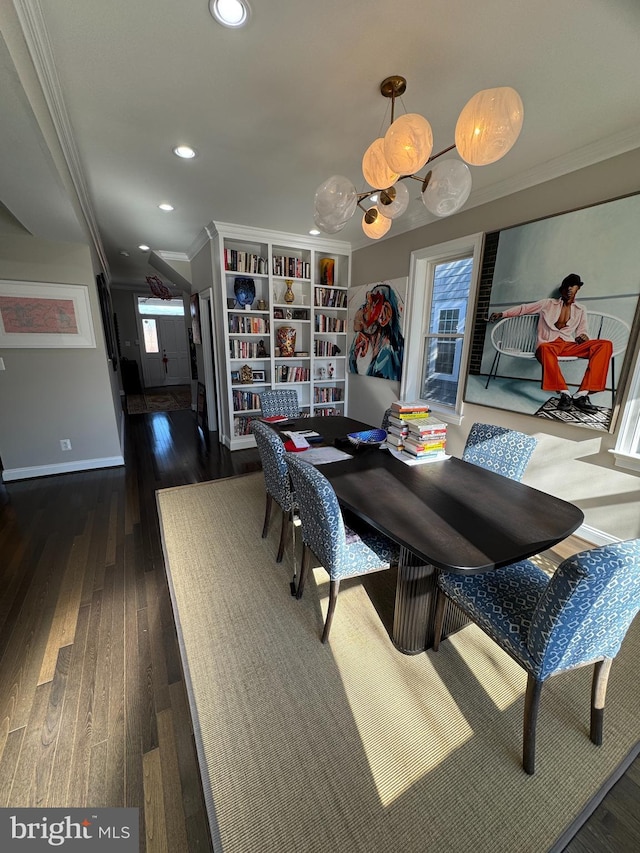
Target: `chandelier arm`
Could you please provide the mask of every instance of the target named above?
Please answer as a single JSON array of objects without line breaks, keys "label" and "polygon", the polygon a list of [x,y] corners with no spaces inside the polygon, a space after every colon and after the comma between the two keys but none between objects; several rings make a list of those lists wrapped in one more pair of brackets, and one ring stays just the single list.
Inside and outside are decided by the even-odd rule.
[{"label": "chandelier arm", "polygon": [[431,162],[441,156],[456,148],[455,143],[448,147],[443,149],[435,154],[434,154],[428,159],[427,164]]}]

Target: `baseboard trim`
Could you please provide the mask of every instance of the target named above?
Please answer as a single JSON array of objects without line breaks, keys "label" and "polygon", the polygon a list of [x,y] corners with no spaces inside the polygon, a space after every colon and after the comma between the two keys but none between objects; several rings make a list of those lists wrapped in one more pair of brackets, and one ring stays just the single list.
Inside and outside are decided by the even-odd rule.
[{"label": "baseboard trim", "polygon": [[620,539],[589,525],[583,524],[575,531],[575,535],[597,546],[612,544],[620,542]]},{"label": "baseboard trim", "polygon": [[78,460],[66,463],[62,463],[39,466],[31,466],[22,468],[6,469],[2,472],[2,479],[6,482],[81,471],[113,467],[124,466],[124,456],[109,457],[83,460]]}]

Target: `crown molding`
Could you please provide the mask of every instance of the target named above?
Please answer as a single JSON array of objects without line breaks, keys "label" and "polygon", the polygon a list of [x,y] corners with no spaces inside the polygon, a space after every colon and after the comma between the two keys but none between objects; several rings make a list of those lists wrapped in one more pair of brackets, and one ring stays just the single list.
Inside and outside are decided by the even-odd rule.
[{"label": "crown molding", "polygon": [[39,0],[12,0],[34,68],[75,193],[90,239],[105,273],[110,278],[109,266],[97,222],[80,159],[53,56],[50,41]]}]

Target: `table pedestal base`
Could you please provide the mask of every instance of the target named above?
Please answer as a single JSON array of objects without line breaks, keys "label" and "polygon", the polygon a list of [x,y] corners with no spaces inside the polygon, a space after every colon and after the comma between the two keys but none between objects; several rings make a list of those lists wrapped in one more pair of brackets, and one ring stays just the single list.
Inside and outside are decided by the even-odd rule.
[{"label": "table pedestal base", "polygon": [[[425,564],[409,550],[401,548],[398,571],[392,640],[397,649],[405,654],[418,654],[433,646],[437,570],[431,564]],[[447,602],[443,628],[443,637],[458,630],[470,622],[467,617],[450,602]]]}]

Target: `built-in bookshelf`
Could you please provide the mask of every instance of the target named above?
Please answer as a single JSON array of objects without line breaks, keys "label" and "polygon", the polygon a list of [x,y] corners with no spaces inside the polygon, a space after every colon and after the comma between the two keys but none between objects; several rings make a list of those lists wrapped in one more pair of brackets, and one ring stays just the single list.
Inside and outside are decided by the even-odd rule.
[{"label": "built-in bookshelf", "polygon": [[[221,223],[212,223],[209,228],[213,244],[214,310],[214,334],[220,439],[232,450],[253,446],[255,441],[250,431],[251,419],[260,416],[260,394],[267,388],[287,387],[296,389],[302,411],[311,415],[344,414],[347,400],[347,292],[350,282],[350,245],[340,241],[322,240]],[[256,295],[249,305],[238,304],[234,287],[237,278],[252,280]],[[289,355],[291,332],[282,330],[295,330],[295,343]],[[326,281],[328,266],[334,284]]]}]

